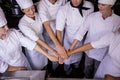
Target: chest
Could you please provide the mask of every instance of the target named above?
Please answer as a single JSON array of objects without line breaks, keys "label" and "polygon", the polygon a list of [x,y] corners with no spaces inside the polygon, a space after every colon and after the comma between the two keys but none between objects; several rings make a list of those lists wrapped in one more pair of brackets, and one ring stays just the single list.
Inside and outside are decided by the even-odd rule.
[{"label": "chest", "polygon": [[0,56],[3,60],[6,59],[14,59],[16,55],[17,57],[18,55],[16,52],[20,53],[19,52],[19,48],[20,50],[19,44],[20,46],[19,42],[18,42],[13,38],[8,38],[7,40],[3,41],[0,42],[0,49],[1,47],[0,52]]}]

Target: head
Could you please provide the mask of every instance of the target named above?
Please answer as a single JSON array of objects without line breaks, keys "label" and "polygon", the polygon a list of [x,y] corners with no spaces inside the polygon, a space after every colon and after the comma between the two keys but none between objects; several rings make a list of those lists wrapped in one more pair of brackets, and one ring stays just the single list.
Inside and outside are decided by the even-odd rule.
[{"label": "head", "polygon": [[73,5],[75,6],[79,6],[82,2],[84,0],[71,0]]},{"label": "head", "polygon": [[112,8],[116,1],[117,0],[100,0],[98,1],[98,5],[99,11],[103,14],[113,13],[112,12]]},{"label": "head", "polygon": [[31,18],[35,16],[34,14],[35,12],[35,8],[33,4],[32,0],[16,0],[16,1],[19,5],[23,13],[27,16]]},{"label": "head", "polygon": [[23,13],[27,16],[31,18],[33,18],[35,15],[35,8],[36,7],[33,6],[23,9],[22,10]]},{"label": "head", "polygon": [[56,4],[54,3],[58,0],[47,0],[53,4]]},{"label": "head", "polygon": [[1,8],[0,9],[0,39],[5,39],[6,37],[6,35],[8,31],[7,20],[6,22],[5,16]]}]

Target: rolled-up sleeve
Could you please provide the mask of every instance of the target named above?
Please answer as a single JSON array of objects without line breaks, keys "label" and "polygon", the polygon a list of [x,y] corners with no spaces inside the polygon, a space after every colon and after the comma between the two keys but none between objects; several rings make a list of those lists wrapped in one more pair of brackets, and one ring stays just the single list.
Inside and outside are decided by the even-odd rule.
[{"label": "rolled-up sleeve", "polygon": [[44,1],[45,0],[42,0],[41,2],[40,0],[38,7],[37,5],[38,12],[42,21],[42,23],[47,22],[45,21],[49,21],[49,18],[47,6],[45,2]]},{"label": "rolled-up sleeve", "polygon": [[80,42],[82,40],[85,34],[88,30],[89,29],[89,25],[90,21],[89,23],[89,17],[88,17],[81,26],[78,31],[75,37],[75,39],[79,40]]},{"label": "rolled-up sleeve", "polygon": [[35,32],[30,28],[29,29],[29,25],[26,25],[22,23],[19,23],[19,28],[22,32],[23,34],[29,38],[34,41],[37,41],[39,38]]},{"label": "rolled-up sleeve", "polygon": [[99,40],[91,42],[92,47],[95,48],[103,48],[110,45],[112,38],[113,40],[114,35],[115,34],[111,32],[111,33],[108,34],[100,38]]},{"label": "rolled-up sleeve", "polygon": [[66,20],[65,22],[66,18],[65,9],[66,8],[62,7],[61,8],[58,12],[56,20],[56,29],[62,31],[64,30],[65,24]]},{"label": "rolled-up sleeve", "polygon": [[22,33],[18,32],[20,31],[15,30],[15,33],[18,38],[19,41],[22,46],[28,48],[26,49],[33,50],[35,48],[36,44],[36,42],[32,41],[24,36],[23,37]]}]

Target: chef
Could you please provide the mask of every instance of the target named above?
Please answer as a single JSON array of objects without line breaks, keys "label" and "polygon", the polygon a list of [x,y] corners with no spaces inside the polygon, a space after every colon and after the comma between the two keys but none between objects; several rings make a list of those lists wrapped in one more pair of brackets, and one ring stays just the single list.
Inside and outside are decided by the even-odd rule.
[{"label": "chef", "polygon": [[[86,18],[90,13],[94,11],[94,9],[92,3],[88,2],[90,1],[78,0],[71,0],[67,3],[66,4],[66,5],[62,7],[61,8],[58,12],[56,20],[56,23],[57,37],[62,46],[62,41],[64,41],[64,43],[63,44],[67,51],[68,50],[69,50],[73,40],[74,40],[74,37],[79,29],[82,25]],[[70,74],[71,69],[70,65],[73,64],[76,69],[79,68],[79,64],[82,57],[82,54],[80,53],[76,54],[75,54],[69,57],[70,58],[64,61],[65,66],[64,64],[64,70],[65,70],[67,75]],[[63,34],[65,29],[64,39],[63,37],[62,39],[62,32]],[[76,47],[79,45],[79,47],[82,43],[81,41]]]},{"label": "chef", "polygon": [[[41,46],[51,51],[51,53],[52,53],[57,57],[58,57],[56,51],[49,46],[45,43],[42,35],[43,31],[43,27],[41,21],[41,20],[38,13],[35,13],[35,8],[33,4],[32,0],[24,0],[26,1],[20,0],[16,0],[21,8],[22,12],[25,14],[21,19],[19,22],[19,28],[26,37],[27,37]],[[34,50],[30,51],[32,50],[25,49],[28,60],[33,70],[37,70],[42,69],[48,64],[47,56],[46,58],[43,54],[38,54],[40,53]]]},{"label": "chef", "polygon": [[[45,38],[46,38],[46,42],[53,48],[57,50],[60,55],[59,59],[63,58],[64,59],[68,58],[67,57],[66,52],[64,48],[65,47],[62,47],[56,37],[55,33],[56,29],[56,24],[55,26],[56,22],[56,16],[59,9],[62,5],[64,5],[66,0],[41,0],[39,3],[38,7],[38,11],[41,19],[42,21],[42,23],[44,27],[47,32],[46,34],[47,34]],[[53,65],[53,70],[55,70],[57,68],[58,64],[59,63],[53,63],[54,67]],[[49,35],[49,39],[48,37]]]},{"label": "chef", "polygon": [[14,29],[8,29],[7,22],[5,18],[4,14],[1,8],[0,9],[0,73],[4,73],[6,71],[14,71],[18,70],[29,69],[31,68],[25,56],[22,51],[22,46],[28,48],[26,49],[32,50],[34,49],[43,54],[51,60],[54,61],[58,61],[56,57],[50,55],[39,47],[37,44],[25,37],[18,31]]},{"label": "chef", "polygon": [[98,70],[97,70],[95,75],[94,78],[104,78],[106,74],[107,75],[111,75],[115,77],[120,77],[120,33],[111,33],[113,32],[109,33],[99,39],[100,40],[90,42],[90,43],[85,44],[82,46],[72,50],[68,52],[68,54],[69,56],[73,54],[74,53],[84,51],[95,48],[96,49],[103,48],[107,46],[109,46],[109,50],[108,53],[101,62],[99,68],[98,66]]},{"label": "chef", "polygon": [[[84,35],[88,30],[87,36],[85,40],[85,44],[86,43],[93,41],[94,41],[101,38],[104,35],[110,32],[112,32],[116,31],[116,28],[117,30],[120,24],[120,17],[118,15],[114,14],[113,10],[112,9],[114,8],[112,8],[116,1],[117,0],[98,0],[98,5],[99,11],[91,14],[88,16],[85,22],[81,28],[79,30],[76,36],[74,41],[73,42],[71,47],[73,48],[73,44],[74,46],[77,42],[82,40]],[[86,51],[85,64],[85,77],[88,78],[92,78],[94,75],[100,63],[100,60],[101,62],[108,51],[108,47],[104,47],[106,48],[97,49],[93,49],[93,50]]]}]

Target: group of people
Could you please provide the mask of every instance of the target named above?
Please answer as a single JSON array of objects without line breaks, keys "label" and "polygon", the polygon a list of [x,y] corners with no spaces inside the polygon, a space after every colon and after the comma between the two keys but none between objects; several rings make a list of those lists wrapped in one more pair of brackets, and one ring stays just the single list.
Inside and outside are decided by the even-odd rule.
[{"label": "group of people", "polygon": [[[113,6],[115,4],[116,0],[98,0],[98,5],[99,11],[95,12],[94,11],[94,7],[92,3],[88,1],[82,0],[71,0],[67,2],[67,0],[40,0],[37,6],[37,8],[38,12],[35,11],[35,7],[32,1],[33,0],[16,0],[20,7],[22,12],[24,13],[23,17],[20,20],[18,25],[19,29],[20,30],[10,29],[8,27],[7,22],[5,18],[5,16],[1,8],[0,9],[0,72],[3,73],[6,71],[11,71],[31,69],[36,70],[40,70],[45,69],[48,63],[48,58],[52,63],[52,69],[55,70],[58,66],[59,64],[63,64],[64,62],[64,70],[67,76],[68,75],[70,74],[72,69],[71,64],[77,69],[79,66],[84,50],[85,52],[85,71],[84,69],[85,78],[105,78],[103,77],[107,74],[117,77],[120,77],[120,63],[119,59],[120,59],[119,49],[120,43],[119,38],[120,17],[115,14],[114,15]],[[22,50],[22,46],[25,47],[25,54],[23,54]]]}]

